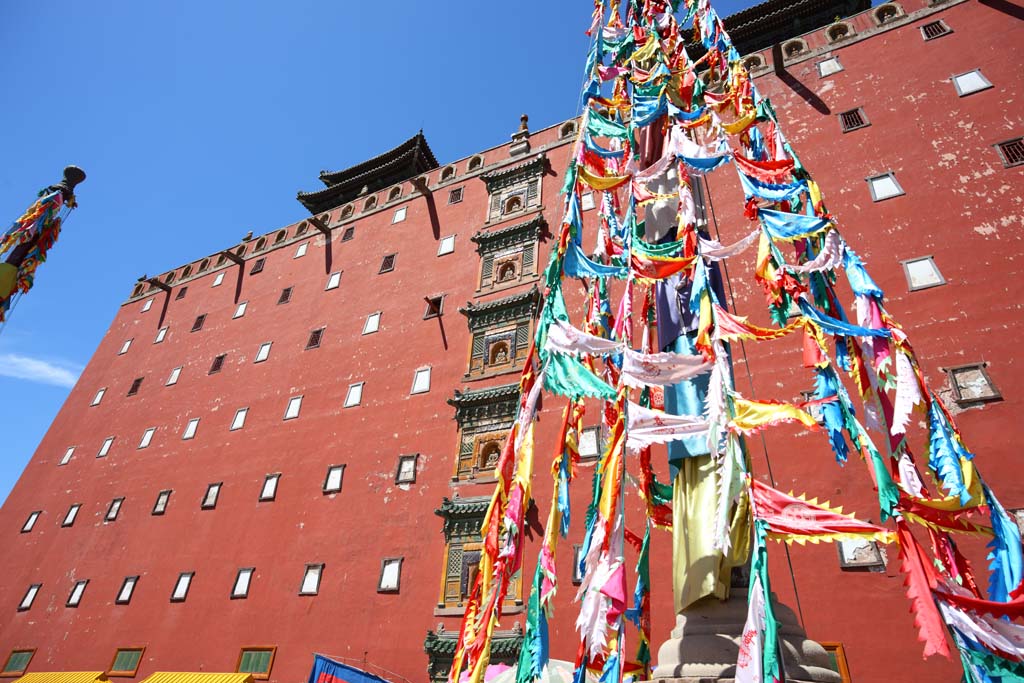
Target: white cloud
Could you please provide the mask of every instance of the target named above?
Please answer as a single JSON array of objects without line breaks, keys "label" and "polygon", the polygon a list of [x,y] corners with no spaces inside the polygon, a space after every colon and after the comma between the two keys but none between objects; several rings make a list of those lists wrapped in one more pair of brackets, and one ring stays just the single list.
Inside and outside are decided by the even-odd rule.
[{"label": "white cloud", "polygon": [[0,376],[69,388],[74,387],[82,368],[66,363],[55,363],[14,353],[0,353]]}]

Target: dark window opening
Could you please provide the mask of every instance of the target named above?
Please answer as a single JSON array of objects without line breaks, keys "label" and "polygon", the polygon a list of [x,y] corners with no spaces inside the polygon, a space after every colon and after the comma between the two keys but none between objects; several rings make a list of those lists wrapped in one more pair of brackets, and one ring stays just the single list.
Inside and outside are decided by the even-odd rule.
[{"label": "dark window opening", "polygon": [[930,40],[952,32],[942,21],[935,21],[926,24],[921,27],[921,30],[925,40]]},{"label": "dark window opening", "polygon": [[379,273],[390,272],[394,270],[395,264],[396,254],[391,254],[385,256],[380,267]]},{"label": "dark window opening", "polygon": [[223,366],[224,362],[226,358],[226,354],[223,354],[216,356],[212,363],[208,374],[214,374],[220,372]]},{"label": "dark window opening", "polygon": [[144,378],[140,377],[133,380],[132,384],[126,396],[132,396],[137,394],[140,388]]},{"label": "dark window opening", "polygon": [[325,328],[319,328],[311,332],[305,348],[306,350],[319,348],[321,344]]},{"label": "dark window opening", "polygon": [[283,289],[281,293],[277,302],[278,305],[286,304],[290,302],[291,297],[292,293],[292,287],[288,287]]},{"label": "dark window opening", "polygon": [[175,298],[175,300],[180,300],[184,298],[187,292],[188,288],[187,285],[186,287],[182,287],[178,292]]},{"label": "dark window opening", "polygon": [[1002,159],[1004,166],[1008,168],[1024,164],[1024,138],[1019,137],[1017,138],[1003,142],[996,145],[998,151]]},{"label": "dark window opening", "polygon": [[352,240],[354,238],[355,226],[349,226],[343,232],[341,241],[343,242]]},{"label": "dark window opening", "polygon": [[438,317],[442,314],[443,310],[444,296],[431,297],[427,297],[426,302],[426,308],[424,314],[423,319],[428,319]]},{"label": "dark window opening", "polygon": [[449,205],[458,203],[462,202],[463,198],[463,188],[460,187],[450,190],[448,200]]},{"label": "dark window opening", "polygon": [[252,267],[250,271],[250,275],[259,274],[264,268],[266,259],[267,258],[263,257],[258,259],[254,262]]},{"label": "dark window opening", "polygon": [[844,112],[839,115],[842,132],[847,132],[868,126],[869,124],[861,108],[856,109]]},{"label": "dark window opening", "polygon": [[190,332],[200,331],[203,327],[206,318],[206,314],[202,314],[196,318]]}]

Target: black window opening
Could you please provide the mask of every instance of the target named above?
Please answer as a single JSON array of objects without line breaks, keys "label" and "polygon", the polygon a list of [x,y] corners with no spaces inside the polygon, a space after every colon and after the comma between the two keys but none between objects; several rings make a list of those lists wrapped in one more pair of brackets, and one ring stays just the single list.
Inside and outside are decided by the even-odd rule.
[{"label": "black window opening", "polygon": [[320,328],[311,331],[305,350],[319,348],[321,344],[325,328]]},{"label": "black window opening", "polygon": [[380,268],[379,273],[384,273],[393,271],[395,266],[395,261],[397,254],[389,254],[384,257],[382,261]]},{"label": "black window opening", "polygon": [[187,285],[186,287],[182,287],[178,292],[175,298],[175,300],[180,300],[184,298],[187,292],[188,288]]},{"label": "black window opening", "polygon": [[127,396],[133,396],[137,394],[140,388],[144,378],[140,377],[133,380],[132,384],[130,388],[127,393]]},{"label": "black window opening", "polygon": [[952,32],[942,21],[935,21],[926,24],[921,27],[921,30],[925,40],[930,40]]},{"label": "black window opening", "polygon": [[1024,164],[1024,138],[1019,137],[1004,142],[998,143],[996,146],[1005,167],[1012,167]]},{"label": "black window opening", "polygon": [[212,363],[208,374],[214,374],[220,372],[223,366],[224,362],[226,358],[226,354],[223,354],[216,356]]},{"label": "black window opening", "polygon": [[354,238],[355,226],[348,226],[344,231],[342,235],[341,241],[343,242],[352,240]]},{"label": "black window opening", "polygon": [[425,297],[426,303],[426,308],[422,319],[427,319],[439,317],[443,311],[444,295],[433,297]]},{"label": "black window opening", "polygon": [[278,305],[286,304],[290,302],[291,297],[293,288],[292,287],[288,287],[283,289],[281,293],[277,302]]},{"label": "black window opening", "polygon": [[201,314],[196,318],[192,327],[190,331],[194,332],[198,331],[202,329],[206,318],[206,314]]},{"label": "black window opening", "polygon": [[844,112],[839,115],[842,130],[844,133],[868,126],[869,124],[861,108],[857,108],[849,111]]},{"label": "black window opening", "polygon": [[459,203],[463,201],[463,187],[451,189],[448,198],[448,205]]},{"label": "black window opening", "polygon": [[250,270],[250,275],[258,274],[263,271],[265,265],[266,257],[262,257],[257,259],[253,264]]}]

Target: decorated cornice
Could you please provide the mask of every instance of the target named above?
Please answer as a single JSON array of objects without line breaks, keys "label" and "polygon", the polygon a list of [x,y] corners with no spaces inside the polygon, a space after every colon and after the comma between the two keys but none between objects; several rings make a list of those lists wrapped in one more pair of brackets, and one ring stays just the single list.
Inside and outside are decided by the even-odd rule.
[{"label": "decorated cornice", "polygon": [[458,309],[460,313],[467,317],[470,330],[474,331],[497,324],[533,317],[536,313],[540,298],[540,293],[536,285],[527,291],[480,304],[467,302],[466,306]]},{"label": "decorated cornice", "polygon": [[[491,656],[504,660],[518,658],[523,642],[523,636],[518,624],[516,629],[505,631],[494,631],[491,652]],[[458,641],[458,631],[446,631],[436,632],[429,630],[425,639],[424,646],[424,652],[432,657],[442,658],[454,656]]]},{"label": "decorated cornice", "polygon": [[547,228],[547,223],[542,214],[538,214],[527,221],[497,230],[490,231],[482,230],[474,234],[470,239],[477,245],[476,250],[481,255],[522,244],[540,238],[545,232]]},{"label": "decorated cornice", "polygon": [[479,534],[480,527],[490,502],[490,497],[478,497],[454,500],[444,497],[441,506],[433,512],[444,519],[443,530],[446,541],[450,541],[453,536],[473,536]]},{"label": "decorated cornice", "polygon": [[456,390],[454,397],[447,399],[448,403],[456,408],[455,418],[461,425],[468,421],[490,418],[500,418],[510,419],[514,417],[517,409],[520,395],[518,382],[499,386],[460,392]]},{"label": "decorated cornice", "polygon": [[547,158],[544,152],[524,163],[513,166],[503,167],[479,176],[485,183],[488,193],[514,185],[524,180],[543,174],[547,168]]}]

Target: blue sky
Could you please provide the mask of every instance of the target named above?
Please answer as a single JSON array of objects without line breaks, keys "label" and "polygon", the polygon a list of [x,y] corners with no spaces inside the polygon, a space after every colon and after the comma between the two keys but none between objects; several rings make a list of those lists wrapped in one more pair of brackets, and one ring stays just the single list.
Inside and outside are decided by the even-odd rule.
[{"label": "blue sky", "polygon": [[[4,3],[0,10],[0,91],[5,94],[0,127],[0,223],[13,222],[68,162],[81,166],[90,176],[78,190],[80,204],[38,274],[35,288],[23,298],[0,334],[0,394],[6,398],[0,430],[0,501],[5,499],[138,276],[158,273],[235,243],[250,230],[259,235],[303,216],[294,192],[316,188],[318,170],[342,168],[377,154],[422,129],[441,163],[505,141],[525,111],[535,130],[576,114],[592,2],[588,0],[521,0],[509,2],[393,0],[387,3],[293,0],[287,3],[178,1],[171,3],[107,2]],[[732,0],[715,6],[725,16],[753,3]]]}]

